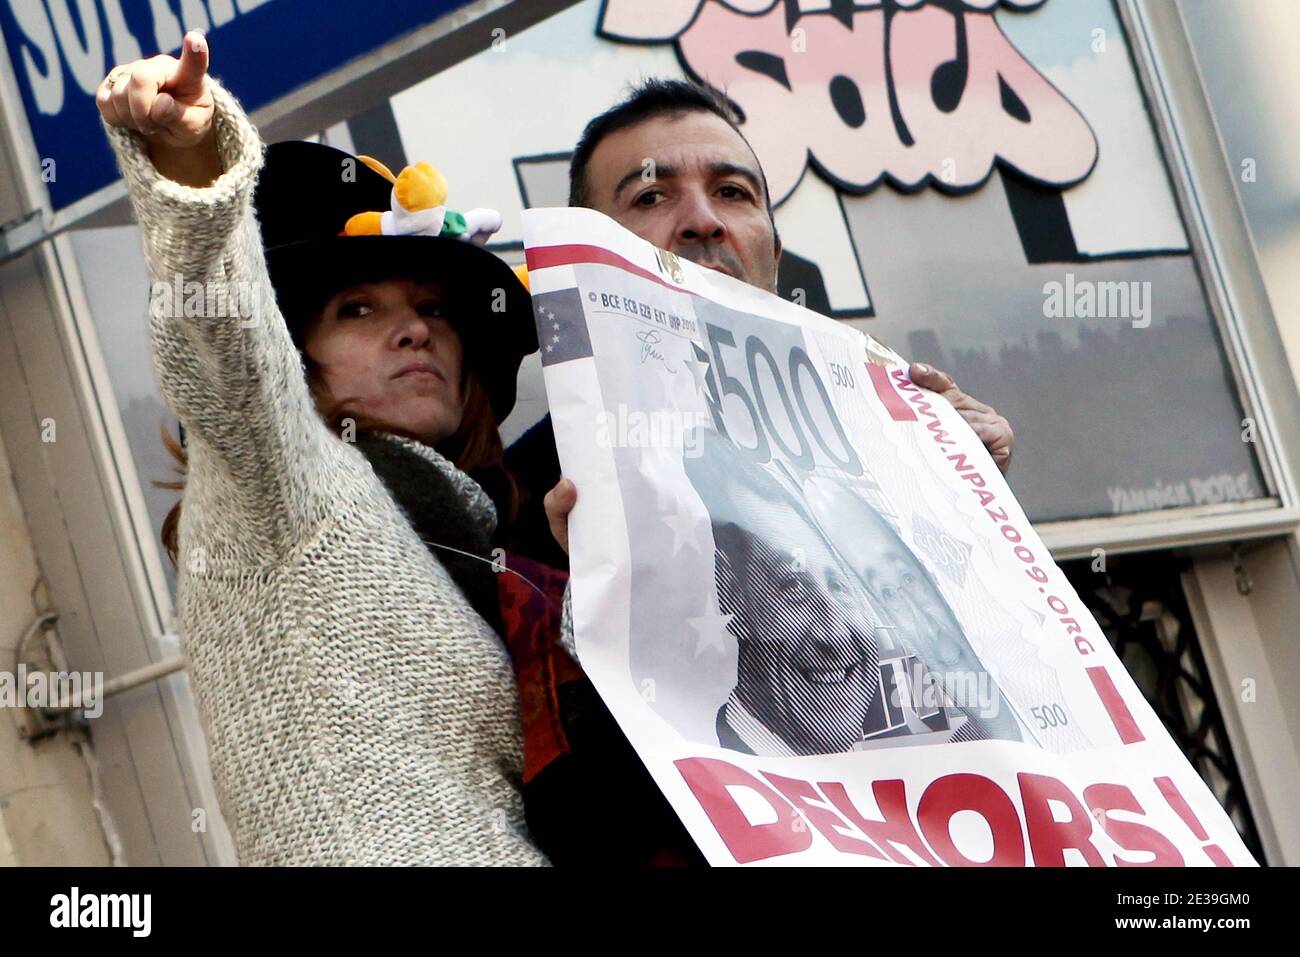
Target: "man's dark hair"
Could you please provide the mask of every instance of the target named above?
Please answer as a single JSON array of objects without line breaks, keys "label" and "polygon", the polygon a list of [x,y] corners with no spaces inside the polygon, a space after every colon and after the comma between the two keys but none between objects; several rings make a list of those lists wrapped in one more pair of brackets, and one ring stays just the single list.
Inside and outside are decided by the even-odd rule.
[{"label": "man's dark hair", "polygon": [[[652,77],[635,86],[622,101],[590,121],[585,128],[571,157],[569,206],[591,207],[590,186],[587,173],[591,157],[602,140],[612,134],[661,115],[677,116],[692,112],[708,112],[722,119],[749,145],[739,127],[740,115],[736,108],[726,99],[708,87],[688,81]],[[760,163],[758,170],[769,215],[773,220],[770,191]]]}]

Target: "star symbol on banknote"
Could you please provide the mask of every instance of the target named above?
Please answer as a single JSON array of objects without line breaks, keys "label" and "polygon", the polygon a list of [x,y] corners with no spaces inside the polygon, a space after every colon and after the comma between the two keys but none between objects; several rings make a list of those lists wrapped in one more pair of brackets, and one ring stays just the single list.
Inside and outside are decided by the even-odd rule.
[{"label": "star symbol on banknote", "polygon": [[553,352],[555,345],[560,344],[560,325],[556,318],[554,311],[546,307],[542,307],[540,311],[543,316],[551,322],[551,328],[555,334],[551,338],[549,343],[543,339],[547,353]]},{"label": "star symbol on banknote", "polygon": [[728,639],[731,635],[728,629],[734,615],[715,612],[709,612],[702,616],[687,619],[687,623],[697,631],[697,646],[695,652],[696,658],[707,650],[714,650],[725,654]]},{"label": "star symbol on banknote", "polygon": [[672,555],[675,557],[684,545],[689,545],[695,552],[700,553],[701,549],[698,536],[699,522],[696,516],[683,507],[683,502],[677,499],[674,511],[659,516],[660,520],[666,524],[673,532],[673,546]]},{"label": "star symbol on banknote", "polygon": [[695,356],[681,359],[691,376],[697,393],[702,393],[704,389],[709,366],[706,360],[700,360],[698,346],[693,343]]}]

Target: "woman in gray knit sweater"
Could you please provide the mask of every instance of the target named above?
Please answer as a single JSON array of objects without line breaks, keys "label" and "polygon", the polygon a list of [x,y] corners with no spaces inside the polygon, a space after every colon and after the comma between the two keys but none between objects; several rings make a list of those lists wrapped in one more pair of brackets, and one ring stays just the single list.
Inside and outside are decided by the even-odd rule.
[{"label": "woman in gray knit sweater", "polygon": [[[322,162],[309,143],[266,159],[257,134],[233,97],[207,75],[207,42],[196,32],[185,36],[180,60],[164,55],[113,69],[96,98],[126,179],[155,285],[150,324],[154,364],[163,394],[185,429],[188,475],[179,530],[178,609],[218,794],[242,864],[545,864],[547,859],[528,838],[519,788],[522,753],[518,696],[509,656],[493,626],[495,591],[482,577],[487,540],[498,518],[492,499],[455,461],[500,459],[495,425],[514,402],[513,375],[532,335],[527,294],[495,256],[448,233],[473,233],[475,216],[445,213],[430,233],[427,196],[446,189],[420,169],[392,185],[393,210],[378,209],[339,183],[374,182],[372,170]],[[404,500],[383,477],[401,473],[413,490]],[[356,442],[343,441],[326,423],[361,427]]]}]

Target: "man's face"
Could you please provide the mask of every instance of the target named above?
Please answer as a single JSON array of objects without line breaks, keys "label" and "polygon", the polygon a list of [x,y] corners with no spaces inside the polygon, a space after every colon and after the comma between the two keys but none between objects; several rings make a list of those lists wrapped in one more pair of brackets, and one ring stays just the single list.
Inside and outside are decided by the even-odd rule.
[{"label": "man's face", "polygon": [[890,635],[909,651],[921,654],[930,669],[945,671],[977,665],[960,628],[947,604],[916,558],[896,536],[877,528],[877,536],[866,538],[852,556],[853,567],[866,590],[895,629]]},{"label": "man's face", "polygon": [[739,650],[737,695],[745,706],[800,754],[836,753],[846,751],[862,738],[865,718],[878,689],[877,652],[873,626],[866,618],[865,598],[848,571],[815,531],[803,525],[778,538],[750,538],[746,560],[736,567],[736,612],[745,626],[736,630],[745,635]]},{"label": "man's face", "polygon": [[836,482],[810,483],[806,491],[811,508],[819,515],[833,544],[838,545],[849,566],[868,595],[868,599],[892,628],[888,638],[910,653],[919,654],[929,669],[936,672],[983,671],[948,603],[915,555],[880,513],[861,497],[853,494]]},{"label": "man's face", "polygon": [[656,246],[774,293],[780,249],[769,213],[758,161],[742,137],[717,115],[699,110],[677,115],[659,115],[611,134],[599,142],[586,167],[590,205]]}]

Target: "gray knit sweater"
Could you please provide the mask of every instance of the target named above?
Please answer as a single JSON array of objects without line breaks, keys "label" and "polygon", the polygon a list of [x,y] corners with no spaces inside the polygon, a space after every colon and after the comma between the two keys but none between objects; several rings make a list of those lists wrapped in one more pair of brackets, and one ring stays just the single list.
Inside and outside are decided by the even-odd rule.
[{"label": "gray knit sweater", "polygon": [[[520,791],[522,741],[516,681],[506,649],[427,549],[359,451],[328,431],[312,404],[299,357],[276,306],[250,201],[263,153],[257,133],[232,96],[214,81],[217,143],[225,172],[210,188],[191,189],[159,176],[139,135],[115,128],[107,131],[123,169],[155,283],[205,283],[208,296],[253,303],[243,316],[184,318],[184,310],[151,309],[150,332],[155,368],[165,400],[185,426],[190,463],[179,540],[179,619],[220,803],[242,864],[546,864],[545,856],[528,840]],[[455,482],[485,527],[495,526],[496,511],[479,486],[431,448],[411,443]]]}]

